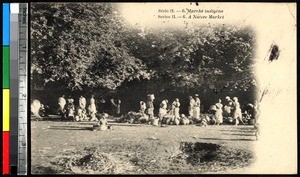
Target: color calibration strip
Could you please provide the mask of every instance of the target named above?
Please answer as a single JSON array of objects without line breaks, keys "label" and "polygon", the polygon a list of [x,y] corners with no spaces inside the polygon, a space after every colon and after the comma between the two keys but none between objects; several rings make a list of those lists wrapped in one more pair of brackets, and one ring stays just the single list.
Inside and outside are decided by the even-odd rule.
[{"label": "color calibration strip", "polygon": [[3,25],[2,23],[3,32],[2,37],[3,41],[2,45],[3,45],[2,49],[3,53],[2,60],[3,74],[2,78],[3,84],[3,107],[2,126],[3,124],[2,131],[2,151],[3,149],[2,156],[2,174],[10,174],[10,4],[8,3],[3,3]]},{"label": "color calibration strip", "polygon": [[28,3],[19,3],[19,41],[18,39],[19,45],[19,61],[18,65],[19,81],[19,88],[18,95],[19,93],[18,102],[19,100],[18,107],[18,162],[18,175],[27,175],[28,154],[27,131],[27,111],[28,89],[28,79],[27,81],[28,73],[28,17]]},{"label": "color calibration strip", "polygon": [[19,24],[19,3],[10,3],[10,111],[10,166],[10,174],[13,175],[17,174],[18,158],[18,101],[19,93],[18,95],[19,79]]}]

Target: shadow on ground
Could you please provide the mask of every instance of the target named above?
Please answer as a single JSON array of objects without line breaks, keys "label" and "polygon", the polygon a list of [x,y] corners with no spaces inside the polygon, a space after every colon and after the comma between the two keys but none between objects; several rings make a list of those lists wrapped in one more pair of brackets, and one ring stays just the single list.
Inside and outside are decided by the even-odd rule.
[{"label": "shadow on ground", "polygon": [[235,139],[227,138],[229,139],[224,138],[226,139],[220,138],[200,138],[198,139],[209,140],[215,140],[230,141],[256,141],[253,139]]},{"label": "shadow on ground", "polygon": [[87,127],[73,126],[52,126],[48,129],[63,130],[90,130],[91,132],[92,128],[93,127]]}]

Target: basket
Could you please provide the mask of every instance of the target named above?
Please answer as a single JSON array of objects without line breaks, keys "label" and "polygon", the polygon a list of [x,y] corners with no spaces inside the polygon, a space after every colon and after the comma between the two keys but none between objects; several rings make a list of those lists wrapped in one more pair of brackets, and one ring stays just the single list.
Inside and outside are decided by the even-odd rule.
[{"label": "basket", "polygon": [[232,117],[228,117],[228,122],[230,122],[230,123],[234,122],[234,119]]},{"label": "basket", "polygon": [[256,121],[255,119],[249,119],[248,122],[249,125],[255,125]]},{"label": "basket", "polygon": [[154,126],[158,126],[159,119],[157,117],[156,119],[152,119],[151,122],[152,125]]}]

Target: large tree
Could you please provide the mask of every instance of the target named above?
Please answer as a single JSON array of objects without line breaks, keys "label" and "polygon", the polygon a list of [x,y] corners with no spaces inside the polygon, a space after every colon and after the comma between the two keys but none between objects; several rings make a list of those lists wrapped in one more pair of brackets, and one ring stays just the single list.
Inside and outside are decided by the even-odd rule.
[{"label": "large tree", "polygon": [[31,71],[34,82],[41,85],[52,83],[59,83],[64,87],[74,90],[79,90],[85,87],[114,89],[119,86],[126,80],[138,79],[141,77],[148,77],[144,64],[137,58],[128,54],[128,49],[123,43],[122,31],[126,30],[126,27],[119,21],[120,17],[116,7],[108,3],[33,3],[31,7]]},{"label": "large tree", "polygon": [[34,83],[44,84],[55,83],[70,89],[79,90],[85,88],[105,88],[109,90],[114,90],[135,79],[148,79],[156,90],[171,89],[184,92],[191,90],[227,90],[234,91],[243,90],[247,91],[256,85],[253,71],[253,63],[255,43],[255,32],[249,27],[243,27],[227,25],[211,25],[193,26],[187,23],[185,28],[179,29],[162,28],[158,29],[149,28],[141,29],[124,24],[124,20],[118,11],[117,5],[105,3],[33,3],[31,9],[31,38],[32,59],[31,70]]},{"label": "large tree", "polygon": [[129,38],[126,45],[130,46],[130,50],[132,55],[142,60],[153,73],[152,77],[168,82],[159,82],[158,87],[172,88],[176,90],[202,89],[223,90],[248,90],[256,84],[253,72],[254,61],[255,33],[250,27],[245,27],[218,25],[191,26],[187,25],[186,28],[178,30],[170,29],[152,29],[142,30],[136,29],[136,32],[128,34]]}]

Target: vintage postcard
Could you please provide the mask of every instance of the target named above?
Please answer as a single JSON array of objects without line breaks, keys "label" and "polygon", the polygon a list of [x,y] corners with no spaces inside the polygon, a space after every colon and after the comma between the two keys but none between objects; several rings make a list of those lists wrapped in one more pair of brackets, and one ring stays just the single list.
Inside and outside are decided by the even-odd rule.
[{"label": "vintage postcard", "polygon": [[30,87],[31,99],[31,173],[36,174],[297,174],[297,133],[296,34],[297,29],[296,3],[176,3],[117,3],[31,2],[30,7],[30,54],[31,83]]}]

